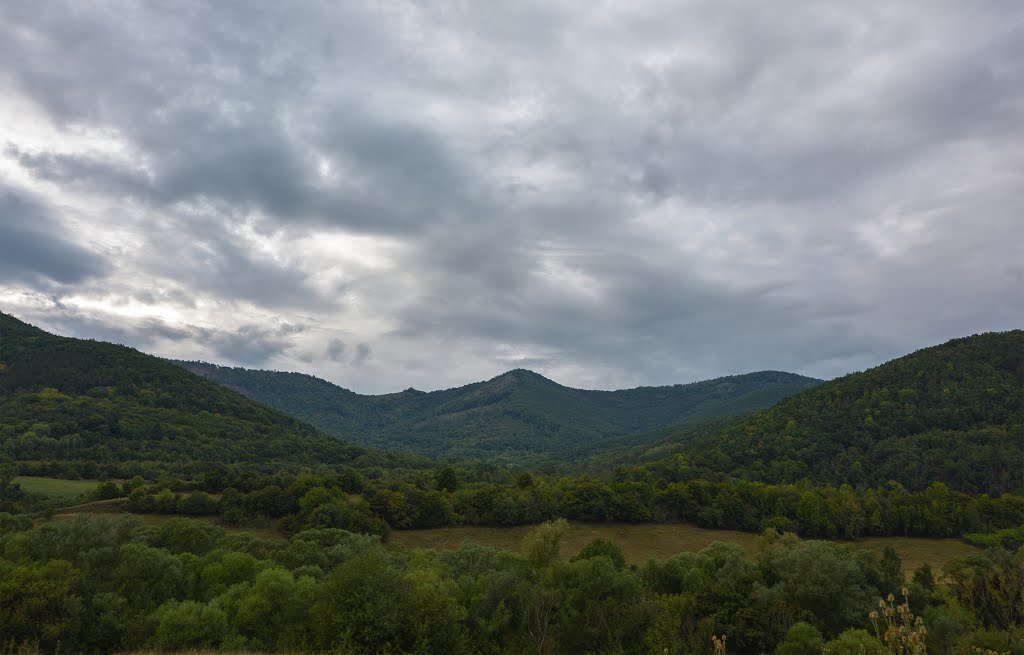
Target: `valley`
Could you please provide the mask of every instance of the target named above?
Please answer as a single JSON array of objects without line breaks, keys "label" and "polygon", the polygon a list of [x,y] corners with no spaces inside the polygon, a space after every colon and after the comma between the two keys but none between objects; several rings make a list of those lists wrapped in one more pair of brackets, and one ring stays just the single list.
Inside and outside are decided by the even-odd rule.
[{"label": "valley", "polygon": [[[867,371],[824,382],[772,371],[699,383],[608,392],[572,390],[525,370],[445,392],[360,396],[307,376],[206,366],[203,376],[127,347],[51,335],[0,314],[0,629],[6,642],[53,653],[61,643],[106,652],[116,643],[171,652],[199,648],[320,652],[352,638],[355,652],[485,652],[501,637],[507,654],[537,649],[538,616],[567,652],[704,651],[710,639],[696,625],[733,635],[736,652],[761,653],[791,638],[784,626],[806,623],[825,644],[863,638],[864,615],[879,599],[906,591],[932,624],[961,626],[936,649],[1011,637],[1014,623],[996,629],[985,612],[1014,611],[1018,598],[985,595],[1023,576],[1018,551],[1024,541],[1024,483],[1013,463],[1024,458],[1024,331],[977,335],[920,350]],[[267,386],[279,408],[266,407],[238,382]],[[293,417],[280,408],[303,399],[314,409]]]}]

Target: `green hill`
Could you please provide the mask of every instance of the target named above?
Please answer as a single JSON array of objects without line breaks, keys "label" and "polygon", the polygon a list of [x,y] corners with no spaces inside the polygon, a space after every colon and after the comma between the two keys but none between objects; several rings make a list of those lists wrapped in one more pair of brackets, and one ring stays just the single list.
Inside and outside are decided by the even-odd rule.
[{"label": "green hill", "polygon": [[639,388],[619,391],[596,391],[567,388],[531,371],[518,369],[492,379],[462,387],[428,393],[411,389],[398,393],[376,396],[361,395],[308,375],[222,367],[199,362],[175,362],[189,370],[306,421],[331,434],[371,446],[462,458],[509,458],[519,462],[522,456],[563,456],[613,442],[625,436],[674,425],[699,423],[764,408],[784,397],[820,383],[814,379],[783,372],[752,373],[684,385]]},{"label": "green hill", "polygon": [[786,399],[769,409],[752,415],[719,430],[695,434],[683,432],[658,446],[663,452],[678,451],[655,464],[673,476],[696,477],[715,472],[771,482],[794,482],[806,477],[821,483],[883,484],[892,479],[910,488],[921,489],[936,481],[972,493],[1024,492],[1024,330],[970,336],[916,352],[864,372],[844,376]]},{"label": "green hill", "polygon": [[287,465],[386,463],[395,457],[339,441],[292,417],[208,381],[166,361],[123,346],[51,335],[5,314],[0,314],[0,461],[17,462],[23,470],[62,474],[73,472],[89,477],[104,472],[115,474],[141,470],[193,470],[202,463],[259,465],[264,468]]}]

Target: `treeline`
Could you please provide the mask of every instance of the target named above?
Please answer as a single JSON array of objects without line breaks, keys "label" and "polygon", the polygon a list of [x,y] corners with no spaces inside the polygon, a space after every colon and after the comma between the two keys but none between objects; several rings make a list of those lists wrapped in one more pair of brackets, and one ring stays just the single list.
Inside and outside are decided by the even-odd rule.
[{"label": "treeline", "polygon": [[16,647],[37,645],[43,652],[111,652],[145,648],[166,651],[189,649],[374,653],[388,652],[481,653],[711,653],[713,636],[725,636],[728,652],[751,653],[883,653],[882,641],[870,631],[880,597],[909,591],[908,611],[923,618],[928,651],[935,654],[971,652],[972,647],[1019,653],[1024,611],[1024,552],[999,551],[946,565],[943,585],[926,565],[905,580],[898,554],[889,548],[882,557],[827,542],[802,542],[770,532],[755,554],[722,543],[639,566],[626,566],[616,545],[597,540],[568,561],[559,554],[565,521],[546,523],[527,536],[521,554],[468,545],[455,552],[386,550],[376,538],[335,529],[305,530],[284,541],[229,534],[215,526],[178,518],[157,527],[144,527],[135,519],[52,523],[33,529],[29,520],[0,514],[0,642]]},{"label": "treeline", "polygon": [[[1024,526],[1024,497],[1005,494],[997,498],[964,494],[937,482],[921,492],[911,492],[896,483],[870,488],[813,486],[809,483],[775,485],[739,480],[673,482],[635,479],[603,480],[592,476],[542,477],[524,473],[508,482],[460,482],[457,470],[447,467],[434,473],[369,479],[352,469],[329,475],[283,473],[267,477],[250,475],[236,478],[217,475],[192,483],[168,479],[148,486],[138,480],[124,484],[121,494],[129,494],[128,509],[139,512],[196,513],[218,514],[225,523],[240,523],[254,519],[274,519],[287,534],[310,528],[335,528],[386,535],[389,528],[426,528],[459,525],[504,526],[534,524],[560,517],[587,522],[688,522],[704,527],[760,532],[770,528],[814,538],[856,539],[867,536],[949,537]],[[191,501],[189,491],[218,494],[218,500]],[[178,509],[190,501],[192,510]]]}]

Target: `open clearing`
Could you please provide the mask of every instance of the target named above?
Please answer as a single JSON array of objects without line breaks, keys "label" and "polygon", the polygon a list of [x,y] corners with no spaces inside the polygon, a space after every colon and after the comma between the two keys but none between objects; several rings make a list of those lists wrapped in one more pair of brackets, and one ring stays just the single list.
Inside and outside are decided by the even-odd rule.
[{"label": "open clearing", "polygon": [[[562,556],[571,556],[595,538],[601,538],[619,545],[628,563],[641,563],[649,559],[665,559],[681,552],[696,552],[716,541],[739,544],[752,555],[756,550],[758,535],[730,530],[712,530],[685,524],[587,524],[572,522],[562,548]],[[456,549],[464,543],[473,543],[505,550],[518,550],[523,539],[533,526],[501,527],[461,527],[413,530],[394,530],[391,542],[397,546],[414,548]],[[938,571],[946,561],[980,551],[979,549],[959,539],[935,539],[888,537],[884,538],[868,538],[848,544],[850,548],[872,550],[880,553],[887,544],[893,546],[902,557],[905,569],[909,572],[926,562]]]},{"label": "open clearing", "polygon": [[[620,546],[628,563],[640,564],[649,559],[666,559],[681,552],[696,552],[715,542],[737,543],[753,557],[757,550],[759,535],[731,530],[712,530],[686,524],[591,524],[572,522],[562,546],[562,555],[569,558],[597,537]],[[415,549],[419,548],[449,550],[458,548],[464,543],[472,543],[504,550],[518,551],[525,535],[535,526],[495,527],[458,526],[447,528],[404,530],[393,530],[389,547]],[[892,545],[901,556],[905,570],[911,572],[927,561],[937,572],[949,560],[981,551],[961,539],[938,539],[891,537],[872,537],[853,542],[843,542],[853,549],[873,550],[880,555],[886,545]],[[72,520],[79,514],[97,518],[110,518],[120,511],[124,499],[85,504],[55,515],[53,520]],[[262,525],[220,526],[230,532],[251,534],[266,539],[282,539],[285,535],[273,527]],[[163,514],[132,514],[148,525],[159,525],[177,517]],[[193,518],[215,525],[215,516]]]},{"label": "open clearing", "polygon": [[93,519],[108,520],[121,515],[134,516],[140,519],[144,525],[158,526],[176,518],[190,518],[221,527],[228,532],[250,534],[257,537],[268,539],[284,539],[285,535],[273,527],[257,526],[252,525],[246,526],[220,525],[216,523],[216,517],[210,516],[195,516],[187,517],[180,515],[156,514],[143,514],[111,511],[96,507],[97,511],[79,511],[63,513],[54,515],[52,520],[59,521],[65,521],[74,520],[80,516],[86,516]]},{"label": "open clearing", "polygon": [[68,480],[45,477],[19,476],[14,478],[14,482],[18,483],[25,491],[46,496],[50,498],[64,500],[74,500],[85,494],[90,494],[96,490],[99,480]]}]

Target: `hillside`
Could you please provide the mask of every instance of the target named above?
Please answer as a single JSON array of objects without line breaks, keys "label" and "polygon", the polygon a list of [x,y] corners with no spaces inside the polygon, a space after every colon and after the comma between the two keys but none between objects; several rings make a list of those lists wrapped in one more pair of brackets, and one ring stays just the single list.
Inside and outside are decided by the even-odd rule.
[{"label": "hillside", "polygon": [[938,346],[927,348],[861,373],[845,376],[801,393],[717,431],[698,434],[683,433],[660,444],[662,451],[679,451],[653,465],[676,477],[693,477],[715,472],[771,482],[793,482],[805,477],[821,483],[882,484],[893,479],[912,489],[921,489],[936,481],[972,493],[1024,492],[1024,330],[959,338]]},{"label": "hillside", "polygon": [[761,409],[784,397],[818,384],[818,380],[783,372],[754,373],[683,385],[639,388],[619,391],[596,391],[567,388],[531,371],[516,369],[493,379],[461,387],[427,393],[411,389],[398,393],[376,396],[361,395],[308,375],[222,367],[199,362],[175,362],[189,370],[313,424],[331,434],[371,446],[463,458],[516,458],[523,455],[564,456],[627,436],[673,425],[688,425]]},{"label": "hillside", "polygon": [[278,465],[344,464],[358,462],[386,462],[391,457],[337,440],[296,419],[190,373],[163,360],[124,346],[52,335],[4,314],[0,314],[0,458],[43,472],[74,473],[90,477],[105,471],[116,475],[146,468],[179,470],[204,463]]}]

